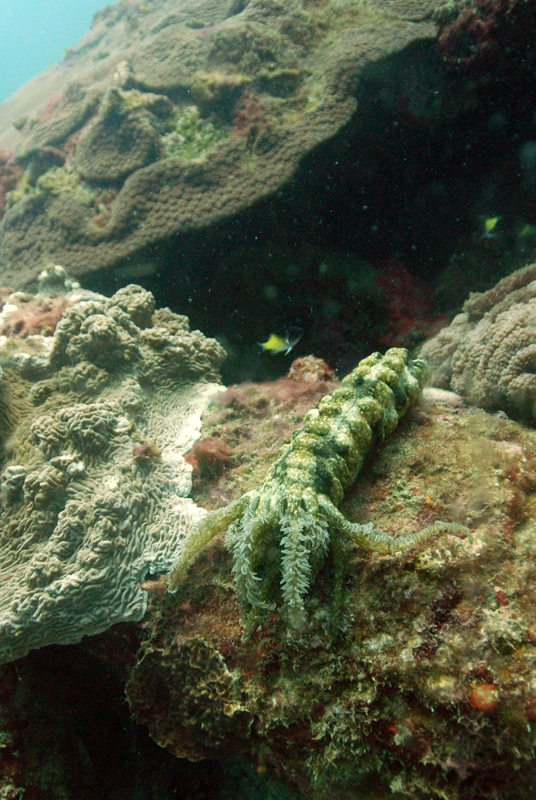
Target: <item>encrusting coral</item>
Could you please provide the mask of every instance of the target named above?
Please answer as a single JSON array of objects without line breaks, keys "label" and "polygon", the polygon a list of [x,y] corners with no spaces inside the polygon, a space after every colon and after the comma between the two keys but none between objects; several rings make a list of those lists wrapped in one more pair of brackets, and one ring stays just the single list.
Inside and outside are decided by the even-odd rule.
[{"label": "encrusting coral", "polygon": [[[407,16],[403,3],[356,3],[328,0],[319,6],[300,0],[252,0],[237,4],[204,0],[196,3],[194,20],[188,0],[152,0],[133,37],[125,27],[125,18],[139,18],[130,0],[117,0],[113,10],[95,16],[92,30],[68,55],[70,80],[35,112],[14,122],[20,133],[16,156],[24,166],[46,147],[55,146],[82,181],[115,188],[110,216],[97,220],[87,197],[66,187],[60,196],[32,194],[19,185],[0,226],[0,257],[5,283],[17,289],[32,289],[36,275],[50,260],[66,264],[75,276],[119,265],[153,244],[222,222],[275,193],[295,175],[304,157],[347,125],[357,108],[356,85],[366,66],[405,49],[410,43],[435,39],[435,26],[428,20],[437,0],[427,0],[421,14]],[[197,114],[189,112],[194,101]]]},{"label": "encrusting coral", "polygon": [[167,97],[148,93],[142,93],[136,90],[122,91],[116,87],[112,87],[105,93],[99,109],[99,113],[94,122],[85,128],[76,147],[75,167],[82,177],[92,182],[113,183],[123,179],[133,172],[146,166],[156,160],[160,153],[160,133],[165,119],[171,116],[173,106]]},{"label": "encrusting coral", "polygon": [[340,541],[343,536],[368,549],[386,553],[394,553],[407,549],[425,537],[443,528],[458,529],[455,524],[437,522],[419,532],[397,537],[375,530],[372,524],[350,523],[337,508],[346,490],[353,485],[373,442],[381,440],[391,433],[408,407],[417,401],[427,375],[427,365],[423,360],[410,361],[408,352],[401,348],[390,348],[383,357],[377,352],[360,362],[335,390],[306,415],[303,427],[294,434],[290,445],[286,445],[259,488],[250,491],[224,508],[211,512],[198,523],[195,531],[183,543],[182,550],[170,576],[170,587],[176,589],[186,565],[217,533],[227,528],[226,541],[234,556],[234,576],[238,595],[250,613],[246,623],[246,630],[256,623],[261,612],[273,609],[276,577],[280,573],[281,600],[290,626],[300,629],[306,621],[305,598],[314,575],[330,550],[335,564],[334,619],[341,611],[344,550]]},{"label": "encrusting coral", "polygon": [[109,298],[87,292],[65,310],[52,335],[0,339],[0,360],[3,372],[0,387],[0,664],[25,655],[30,649],[52,643],[69,643],[103,630],[117,622],[142,618],[148,598],[139,586],[148,573],[169,570],[180,541],[203,512],[188,498],[191,488],[191,469],[183,457],[199,434],[201,413],[219,388],[217,370],[225,354],[217,342],[189,329],[188,319],[165,309],[155,310],[152,294],[132,284]]}]

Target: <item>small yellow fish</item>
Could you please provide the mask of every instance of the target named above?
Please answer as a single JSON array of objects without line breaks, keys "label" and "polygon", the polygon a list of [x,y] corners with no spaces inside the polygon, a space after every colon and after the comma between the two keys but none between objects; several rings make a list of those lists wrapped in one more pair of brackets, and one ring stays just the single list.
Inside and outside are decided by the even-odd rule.
[{"label": "small yellow fish", "polygon": [[281,353],[288,354],[299,341],[302,337],[304,332],[302,328],[293,327],[285,331],[285,335],[283,336],[273,333],[265,343],[258,343],[264,351],[269,352],[273,355]]},{"label": "small yellow fish", "polygon": [[147,4],[144,3],[139,6],[139,12],[142,13],[148,13],[148,8]]},{"label": "small yellow fish", "polygon": [[494,236],[493,232],[497,224],[502,217],[498,216],[484,219],[483,224],[483,231],[482,238],[493,238]]},{"label": "small yellow fish", "polygon": [[523,226],[523,227],[519,232],[519,237],[533,237],[536,233],[536,226],[528,223]]}]

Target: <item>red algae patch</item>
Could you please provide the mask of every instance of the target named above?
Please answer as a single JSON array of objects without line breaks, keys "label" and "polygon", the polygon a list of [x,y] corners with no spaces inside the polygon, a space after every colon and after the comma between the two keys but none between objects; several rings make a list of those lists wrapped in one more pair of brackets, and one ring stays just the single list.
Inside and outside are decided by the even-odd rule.
[{"label": "red algae patch", "polygon": [[29,336],[39,334],[52,336],[58,323],[66,309],[73,305],[73,301],[62,295],[51,297],[17,292],[5,298],[0,319],[0,334],[8,337],[25,338]]},{"label": "red algae patch", "polygon": [[473,707],[481,711],[488,712],[494,711],[497,707],[499,699],[499,693],[498,689],[495,685],[487,683],[474,683],[470,688],[468,694],[468,700]]}]

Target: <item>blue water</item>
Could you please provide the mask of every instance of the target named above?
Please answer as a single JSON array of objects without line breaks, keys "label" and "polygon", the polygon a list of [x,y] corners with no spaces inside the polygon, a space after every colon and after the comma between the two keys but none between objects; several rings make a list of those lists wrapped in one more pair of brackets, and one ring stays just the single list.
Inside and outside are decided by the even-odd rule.
[{"label": "blue water", "polygon": [[74,44],[89,28],[92,16],[98,9],[106,5],[106,0],[0,0],[0,103],[33,76],[60,59],[65,48]]}]

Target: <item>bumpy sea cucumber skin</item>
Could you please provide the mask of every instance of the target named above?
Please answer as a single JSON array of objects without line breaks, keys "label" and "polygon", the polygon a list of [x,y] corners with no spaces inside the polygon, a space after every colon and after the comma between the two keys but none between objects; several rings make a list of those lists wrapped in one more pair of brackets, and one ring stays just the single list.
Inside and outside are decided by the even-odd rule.
[{"label": "bumpy sea cucumber skin", "polygon": [[417,533],[395,538],[373,529],[372,525],[351,523],[336,509],[346,491],[354,482],[373,443],[381,440],[391,433],[408,407],[417,401],[428,375],[427,363],[422,360],[409,361],[408,351],[392,347],[384,356],[376,352],[361,362],[332,394],[326,396],[306,415],[303,427],[296,432],[268,473],[260,487],[249,492],[228,506],[207,515],[186,541],[170,576],[171,590],[178,585],[181,573],[197,552],[219,532],[227,528],[226,542],[234,554],[234,573],[238,595],[255,620],[259,611],[274,608],[271,592],[275,571],[273,561],[274,543],[278,543],[280,550],[280,584],[284,613],[293,628],[301,628],[306,620],[304,601],[314,574],[331,548],[336,562],[342,551],[339,540],[341,534],[369,549],[390,553],[404,550],[449,523],[438,523]]}]

